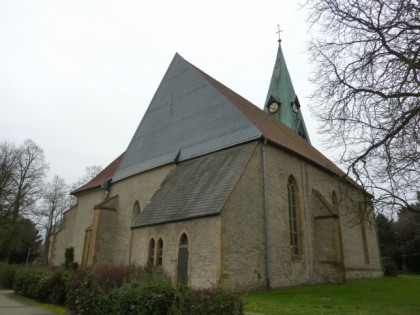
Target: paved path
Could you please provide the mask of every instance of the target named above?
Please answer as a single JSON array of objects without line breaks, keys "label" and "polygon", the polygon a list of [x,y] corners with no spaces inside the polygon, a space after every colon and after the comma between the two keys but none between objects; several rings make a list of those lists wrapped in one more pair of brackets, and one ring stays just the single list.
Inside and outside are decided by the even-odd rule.
[{"label": "paved path", "polygon": [[18,299],[13,295],[13,291],[9,290],[0,290],[0,315],[51,315],[54,313],[50,310],[39,306],[36,306],[34,302],[28,299],[23,298],[19,297]]}]

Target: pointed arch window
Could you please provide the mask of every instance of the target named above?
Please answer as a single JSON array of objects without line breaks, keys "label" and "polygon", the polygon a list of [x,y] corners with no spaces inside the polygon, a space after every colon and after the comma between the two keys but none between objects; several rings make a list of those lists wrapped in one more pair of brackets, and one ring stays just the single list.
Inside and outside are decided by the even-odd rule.
[{"label": "pointed arch window", "polygon": [[132,222],[133,224],[140,213],[141,211],[140,205],[138,201],[136,201],[133,206],[132,217]]},{"label": "pointed arch window", "polygon": [[155,256],[155,242],[153,238],[152,238],[149,243],[149,248],[148,259],[148,263],[149,265],[153,265],[154,264]]},{"label": "pointed arch window", "polygon": [[300,241],[299,231],[298,210],[298,199],[297,192],[298,194],[296,182],[291,175],[288,180],[287,188],[288,194],[289,221],[290,237],[290,242],[291,252],[293,256],[297,256],[301,254]]},{"label": "pointed arch window", "polygon": [[178,248],[178,256],[177,277],[177,283],[180,284],[187,284],[188,282],[188,272],[189,250],[189,243],[187,235],[183,233],[180,238]]},{"label": "pointed arch window", "polygon": [[158,266],[162,266],[163,260],[163,242],[161,238],[160,237],[157,243],[157,258],[156,265]]}]

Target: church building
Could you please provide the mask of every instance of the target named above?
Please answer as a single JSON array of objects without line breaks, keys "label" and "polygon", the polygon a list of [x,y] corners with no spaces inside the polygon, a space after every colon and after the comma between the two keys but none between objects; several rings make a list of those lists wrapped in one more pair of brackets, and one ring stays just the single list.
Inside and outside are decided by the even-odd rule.
[{"label": "church building", "polygon": [[262,110],[184,59],[179,54],[175,55],[126,151],[89,182],[72,192],[78,203],[65,213],[62,224],[51,238],[50,261],[53,266],[63,264],[65,248],[74,247],[76,261],[83,266],[95,266],[108,263],[115,263],[160,266],[171,275],[175,283],[182,283],[195,287],[208,287],[219,284],[235,290],[270,288],[319,283],[341,283],[348,279],[364,277],[378,277],[382,275],[376,230],[371,223],[373,215],[371,196],[354,183],[347,175],[310,144],[310,139],[300,110],[301,106],[288,72],[280,43],[266,100]]}]

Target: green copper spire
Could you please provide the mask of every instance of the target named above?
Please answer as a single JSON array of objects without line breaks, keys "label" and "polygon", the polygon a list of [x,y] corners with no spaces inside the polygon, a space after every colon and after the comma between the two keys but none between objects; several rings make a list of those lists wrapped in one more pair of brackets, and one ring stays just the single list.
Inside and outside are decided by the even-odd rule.
[{"label": "green copper spire", "polygon": [[281,47],[281,40],[279,39],[278,51],[272,76],[264,107],[264,110],[280,122],[292,129],[310,143],[310,141],[300,109],[300,104],[297,96],[294,90],[285,61]]}]

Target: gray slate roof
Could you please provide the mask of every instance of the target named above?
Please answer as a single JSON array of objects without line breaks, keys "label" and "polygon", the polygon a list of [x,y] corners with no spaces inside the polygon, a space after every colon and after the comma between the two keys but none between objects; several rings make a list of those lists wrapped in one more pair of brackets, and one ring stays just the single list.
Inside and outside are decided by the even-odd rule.
[{"label": "gray slate roof", "polygon": [[264,138],[277,147],[285,150],[329,172],[339,176],[345,175],[342,171],[295,132],[216,80],[192,65],[176,54],[156,92],[113,177],[113,183],[144,171],[170,163],[177,162],[177,167],[170,172],[159,189],[155,193],[150,202],[136,220],[132,227],[140,227],[219,214],[230,195],[256,145],[258,139]]},{"label": "gray slate roof", "polygon": [[262,133],[244,114],[225,97],[201,74],[199,70],[183,59],[180,55],[176,54],[170,65],[124,155],[113,177],[113,183],[146,170],[154,168],[177,160],[182,161],[252,140],[260,138]]},{"label": "gray slate roof", "polygon": [[141,227],[151,225],[190,219],[194,218],[219,214],[240,177],[256,146],[257,142],[253,142],[241,145],[181,163],[169,173],[167,177],[134,223],[132,227]]}]

